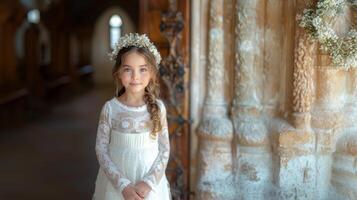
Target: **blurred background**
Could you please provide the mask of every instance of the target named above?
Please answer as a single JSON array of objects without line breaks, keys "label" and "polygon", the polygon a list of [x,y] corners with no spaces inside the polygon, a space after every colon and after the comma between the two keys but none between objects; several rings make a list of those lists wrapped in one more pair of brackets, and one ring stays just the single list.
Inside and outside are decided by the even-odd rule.
[{"label": "blurred background", "polygon": [[188,131],[189,127],[188,112],[188,93],[186,89],[188,74],[185,69],[188,64],[188,21],[189,1],[154,0],[0,0],[0,200],[47,199],[91,199],[99,166],[97,162],[94,149],[97,125],[101,107],[105,101],[113,97],[114,85],[111,74],[113,64],[108,58],[107,54],[121,35],[131,32],[146,33],[158,47],[164,59],[160,72],[163,91],[162,96],[168,106],[170,127],[172,134],[172,152],[168,174],[171,183],[174,199],[187,199],[189,195],[189,141]]},{"label": "blurred background", "polygon": [[[161,98],[167,107],[171,149],[169,162],[166,172],[170,183],[173,199],[261,199],[357,199],[357,133],[357,68],[345,69],[333,64],[328,52],[320,51],[318,43],[310,43],[309,37],[296,19],[308,8],[323,0],[99,0],[0,0],[0,200],[37,200],[41,199],[62,200],[91,200],[99,167],[95,155],[95,138],[100,109],[105,101],[113,97],[114,87],[111,72],[113,63],[109,61],[107,54],[121,35],[131,32],[146,33],[158,48],[163,58],[160,68]],[[334,29],[343,32],[356,27],[356,0],[337,1],[348,2],[334,22]]]}]

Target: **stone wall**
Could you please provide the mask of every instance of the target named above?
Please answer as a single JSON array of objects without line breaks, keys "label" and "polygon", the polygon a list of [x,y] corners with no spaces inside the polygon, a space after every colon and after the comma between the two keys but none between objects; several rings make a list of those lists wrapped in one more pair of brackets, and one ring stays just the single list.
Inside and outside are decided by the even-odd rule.
[{"label": "stone wall", "polygon": [[[191,111],[194,122],[192,131],[196,132],[191,141],[193,166],[193,188],[196,192],[195,199],[235,199],[239,200],[298,199],[331,200],[336,199],[357,199],[357,70],[352,68],[348,70],[335,67],[326,53],[319,50],[319,45],[309,41],[306,32],[297,25],[296,16],[312,1],[292,0],[201,0],[192,2],[192,49],[191,76],[197,79],[192,79],[191,96]],[[343,16],[347,19],[351,16]]]}]

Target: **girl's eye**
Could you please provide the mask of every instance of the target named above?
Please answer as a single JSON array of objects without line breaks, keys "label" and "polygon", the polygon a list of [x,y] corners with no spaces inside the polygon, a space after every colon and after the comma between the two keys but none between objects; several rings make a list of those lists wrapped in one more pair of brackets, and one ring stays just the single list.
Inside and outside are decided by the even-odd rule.
[{"label": "girl's eye", "polygon": [[149,70],[146,68],[141,68],[140,70],[141,72],[145,72]]},{"label": "girl's eye", "polygon": [[130,72],[131,71],[130,68],[124,68],[123,71],[126,72]]}]

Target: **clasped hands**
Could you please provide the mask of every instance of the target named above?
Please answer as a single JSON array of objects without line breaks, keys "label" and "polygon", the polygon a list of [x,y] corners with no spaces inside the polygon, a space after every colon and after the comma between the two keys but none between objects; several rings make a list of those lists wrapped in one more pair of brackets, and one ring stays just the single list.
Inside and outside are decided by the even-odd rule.
[{"label": "clasped hands", "polygon": [[146,183],[142,181],[141,181],[134,185],[129,185],[123,189],[122,193],[125,200],[144,200],[151,190],[151,187]]}]

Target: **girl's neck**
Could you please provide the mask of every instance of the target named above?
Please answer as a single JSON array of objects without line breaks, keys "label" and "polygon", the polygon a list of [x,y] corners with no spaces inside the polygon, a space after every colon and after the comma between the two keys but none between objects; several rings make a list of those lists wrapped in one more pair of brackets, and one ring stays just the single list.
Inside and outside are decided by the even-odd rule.
[{"label": "girl's neck", "polygon": [[123,94],[119,97],[118,98],[121,102],[129,106],[140,106],[145,105],[144,98],[143,99],[143,94],[133,94],[125,92],[124,94]]}]

